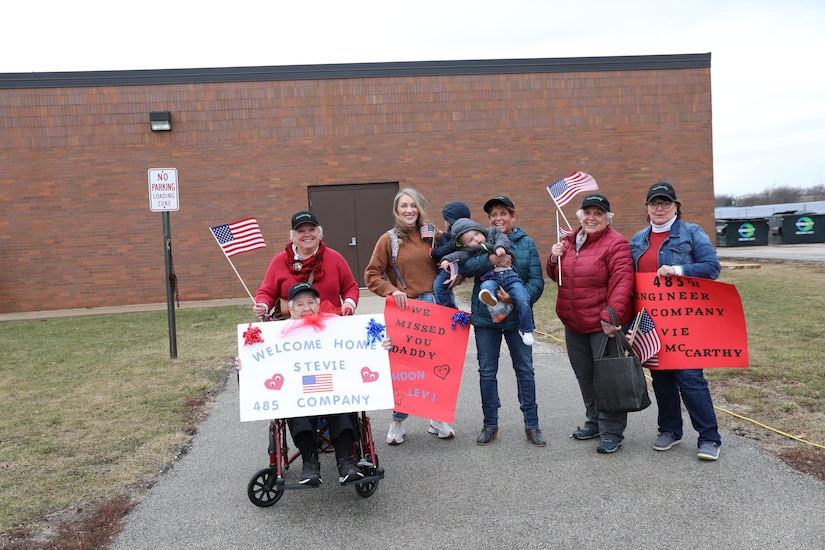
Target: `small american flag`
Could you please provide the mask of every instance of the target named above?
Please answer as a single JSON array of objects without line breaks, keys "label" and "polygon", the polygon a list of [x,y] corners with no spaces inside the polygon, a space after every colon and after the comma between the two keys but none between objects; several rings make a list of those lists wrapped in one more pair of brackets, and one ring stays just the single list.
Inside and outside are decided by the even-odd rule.
[{"label": "small american flag", "polygon": [[547,190],[559,207],[566,205],[579,193],[585,191],[594,191],[599,189],[596,180],[590,175],[581,171],[576,171],[548,186]]},{"label": "small american flag", "polygon": [[[661,348],[661,342],[652,320],[646,310],[642,310],[642,314],[639,323],[638,330],[632,342],[632,347],[639,357],[641,362],[649,366],[658,366],[658,359],[656,355]],[[636,321],[634,318],[627,335],[629,340],[634,331],[634,326]]]},{"label": "small american flag", "polygon": [[303,392],[305,394],[314,393],[329,392],[333,390],[333,385],[332,374],[320,374],[316,375],[306,375],[302,376]]},{"label": "small american flag", "polygon": [[435,229],[433,224],[425,224],[420,227],[420,232],[422,239],[430,238],[434,238],[435,233]]},{"label": "small american flag", "polygon": [[225,253],[228,258],[237,254],[265,247],[265,242],[258,224],[255,218],[246,218],[232,223],[211,227],[210,230]]}]

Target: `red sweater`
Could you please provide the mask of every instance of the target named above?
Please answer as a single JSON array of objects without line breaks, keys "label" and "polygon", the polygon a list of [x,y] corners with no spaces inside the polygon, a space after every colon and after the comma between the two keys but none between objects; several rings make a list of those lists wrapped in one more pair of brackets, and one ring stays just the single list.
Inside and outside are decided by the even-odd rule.
[{"label": "red sweater", "polygon": [[[315,278],[312,284],[319,292],[321,301],[328,301],[336,308],[340,307],[345,299],[351,298],[357,306],[360,294],[358,286],[346,261],[342,255],[328,246],[323,253],[323,266],[324,274],[322,278]],[[281,251],[272,260],[261,285],[256,294],[256,303],[265,303],[271,310],[278,298],[287,299],[289,287],[301,281],[286,267],[286,251]]]},{"label": "red sweater", "polygon": [[[620,324],[628,323],[633,315],[632,293],[634,282],[634,264],[627,239],[609,226],[605,230],[589,236],[579,251],[575,247],[576,237],[581,228],[564,239],[565,252],[561,259],[562,284],[558,288],[556,311],[563,324],[574,332],[586,334],[602,331],[600,321],[610,322],[610,317],[604,306],[610,305],[617,314]],[[558,281],[559,264],[552,263],[549,255],[545,269],[552,280]]]}]

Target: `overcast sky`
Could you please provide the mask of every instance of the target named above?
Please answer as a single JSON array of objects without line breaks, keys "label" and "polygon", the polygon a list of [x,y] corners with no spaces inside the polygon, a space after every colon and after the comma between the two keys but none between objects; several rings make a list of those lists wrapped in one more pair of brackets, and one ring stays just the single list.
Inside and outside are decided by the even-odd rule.
[{"label": "overcast sky", "polygon": [[6,2],[0,39],[0,73],[181,68],[442,60],[532,58],[711,53],[715,194],[742,195],[781,185],[804,188],[825,183],[825,4],[822,0],[698,0],[691,2],[632,0],[619,1],[489,0],[423,0],[407,3],[367,0],[336,1],[238,0],[224,3],[181,0],[143,0],[137,3],[94,0],[23,2]]}]

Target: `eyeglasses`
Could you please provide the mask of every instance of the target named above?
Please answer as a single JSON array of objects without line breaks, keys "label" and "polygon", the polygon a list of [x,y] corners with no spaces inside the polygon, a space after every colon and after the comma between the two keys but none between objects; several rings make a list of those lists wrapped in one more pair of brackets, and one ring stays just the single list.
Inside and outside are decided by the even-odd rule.
[{"label": "eyeglasses", "polygon": [[673,201],[667,200],[662,200],[658,201],[651,201],[646,204],[650,207],[654,209],[663,208],[669,208],[673,203]]}]

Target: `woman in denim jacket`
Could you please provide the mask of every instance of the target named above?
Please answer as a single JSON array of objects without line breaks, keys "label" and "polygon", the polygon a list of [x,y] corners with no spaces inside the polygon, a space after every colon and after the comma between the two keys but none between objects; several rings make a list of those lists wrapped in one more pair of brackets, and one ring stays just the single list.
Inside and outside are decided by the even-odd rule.
[{"label": "woman in denim jacket", "polygon": [[[715,249],[706,233],[698,225],[681,221],[681,203],[677,201],[675,190],[671,184],[662,181],[649,188],[646,202],[650,226],[633,235],[630,244],[636,272],[655,272],[660,276],[686,276],[715,279],[719,276],[721,269]],[[718,460],[721,443],[717,421],[709,389],[702,369],[660,370],[654,367],[650,369],[658,408],[658,426],[659,434],[653,446],[656,451],[666,451],[678,444],[683,436],[681,402],[685,405],[694,428],[698,433],[698,459],[703,460]]]}]

